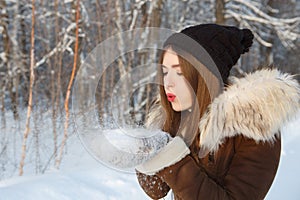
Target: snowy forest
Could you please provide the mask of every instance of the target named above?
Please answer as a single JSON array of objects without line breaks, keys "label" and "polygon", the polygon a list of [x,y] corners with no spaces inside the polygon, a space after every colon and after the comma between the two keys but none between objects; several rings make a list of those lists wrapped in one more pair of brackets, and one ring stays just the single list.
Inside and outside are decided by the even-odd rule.
[{"label": "snowy forest", "polygon": [[[33,0],[0,0],[0,121],[0,180],[28,173],[33,174],[42,174],[52,168],[59,169],[64,160],[65,155],[72,153],[68,147],[68,140],[76,135],[75,127],[72,118],[72,90],[78,70],[91,51],[99,44],[108,38],[122,32],[139,28],[151,27],[166,28],[171,30],[178,31],[187,26],[202,23],[214,23],[238,26],[251,29],[255,36],[254,43],[249,53],[243,56],[232,71],[233,74],[242,74],[261,67],[274,66],[285,72],[300,74],[300,0],[193,0],[90,0],[86,1],[74,0],[53,1]],[[130,52],[116,58],[99,82],[95,98],[99,115],[108,112],[108,107],[104,104],[110,96],[111,90],[117,82],[130,69],[123,66],[139,66],[149,64],[151,52],[142,49]],[[143,85],[131,94],[133,99],[130,103],[125,116],[121,116],[133,121],[138,124],[143,124],[147,112],[156,94],[155,86],[150,85]],[[84,88],[81,95],[86,96]]]}]

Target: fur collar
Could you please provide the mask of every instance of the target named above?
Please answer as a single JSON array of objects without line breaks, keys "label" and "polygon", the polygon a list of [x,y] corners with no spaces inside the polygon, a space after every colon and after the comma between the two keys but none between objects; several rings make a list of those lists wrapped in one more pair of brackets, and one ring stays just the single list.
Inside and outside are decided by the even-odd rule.
[{"label": "fur collar", "polygon": [[202,118],[199,125],[200,135],[200,147],[210,152],[217,151],[219,147],[226,137],[232,137],[241,134],[246,137],[254,139],[257,142],[264,141],[272,142],[277,134],[279,134],[281,127],[292,118],[294,118],[299,111],[300,105],[300,87],[298,82],[291,75],[281,72],[276,69],[271,70],[265,69],[247,75],[243,78],[231,78],[232,84],[221,94],[215,99],[209,107],[208,111]]}]

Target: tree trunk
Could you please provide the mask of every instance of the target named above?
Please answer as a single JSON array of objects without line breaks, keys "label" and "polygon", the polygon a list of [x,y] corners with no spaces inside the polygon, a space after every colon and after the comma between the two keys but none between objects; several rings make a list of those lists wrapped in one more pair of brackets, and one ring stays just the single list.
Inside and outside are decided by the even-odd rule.
[{"label": "tree trunk", "polygon": [[12,8],[13,8],[13,18],[12,29],[10,34],[10,38],[12,50],[10,58],[8,63],[10,80],[9,88],[9,92],[11,100],[11,104],[14,117],[15,120],[19,119],[18,106],[18,96],[19,82],[21,65],[20,52],[18,41],[18,29],[20,25],[18,18],[19,10],[19,1],[15,1],[15,2]]},{"label": "tree trunk", "polygon": [[0,90],[1,110],[1,122],[4,128],[6,123],[5,116],[5,101],[4,103],[5,97],[5,93],[7,85],[8,79],[7,74],[9,54],[10,52],[9,42],[8,29],[7,31],[8,25],[8,21],[7,6],[5,1],[0,1],[0,11],[1,9],[0,16],[0,26],[2,38],[4,52],[3,53],[3,57],[1,58],[0,73]]},{"label": "tree trunk", "polygon": [[163,0],[154,0],[156,1],[151,1],[153,8],[152,13],[150,13],[150,27],[160,27],[161,25],[161,17],[162,19],[161,13],[163,6]]},{"label": "tree trunk", "polygon": [[76,7],[75,11],[76,15],[75,21],[76,25],[75,32],[75,41],[74,52],[73,67],[71,76],[69,82],[67,90],[64,104],[66,115],[64,127],[64,135],[60,149],[58,160],[56,160],[56,168],[59,168],[62,158],[66,143],[68,137],[69,119],[69,114],[70,116],[69,109],[69,100],[71,92],[71,90],[75,76],[76,70],[77,72],[78,57],[79,37],[78,38],[79,33],[79,29],[80,9],[80,0],[77,0],[76,3]]},{"label": "tree trunk", "polygon": [[34,56],[35,40],[34,35],[35,31],[34,27],[35,23],[35,0],[32,0],[32,13],[31,32],[31,41],[30,60],[30,81],[29,94],[29,98],[27,110],[26,126],[23,137],[22,150],[20,165],[19,170],[19,175],[22,176],[23,174],[23,169],[25,160],[26,152],[26,148],[27,140],[30,130],[30,121],[32,106],[32,101],[33,87],[35,78],[34,73],[34,67],[35,61]]},{"label": "tree trunk", "polygon": [[225,23],[225,16],[224,14],[225,4],[224,0],[216,0],[215,3],[215,12],[216,24],[224,25]]},{"label": "tree trunk", "polygon": [[[20,55],[21,53],[20,60],[20,65],[21,63],[20,70],[20,83],[21,81],[20,88],[20,94],[17,96],[23,97],[29,93],[29,86],[28,88],[30,76],[28,72],[24,66],[28,66],[30,64],[29,61],[30,57],[29,59],[30,52],[27,50],[26,46],[28,43],[27,39],[25,38],[28,38],[27,34],[28,30],[26,28],[26,21],[24,17],[21,17],[20,22],[20,34],[19,39],[20,37]],[[20,1],[19,4],[19,11],[21,16],[25,16],[26,14],[26,6],[23,1]],[[28,99],[25,99],[25,97],[22,103],[23,106],[27,106],[28,104]]]}]

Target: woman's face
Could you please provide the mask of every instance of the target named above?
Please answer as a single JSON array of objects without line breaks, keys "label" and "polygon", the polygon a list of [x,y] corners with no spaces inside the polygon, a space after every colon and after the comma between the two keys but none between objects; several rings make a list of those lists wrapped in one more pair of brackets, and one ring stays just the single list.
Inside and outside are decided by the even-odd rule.
[{"label": "woman's face", "polygon": [[163,76],[163,80],[165,93],[169,102],[171,103],[173,110],[178,111],[182,111],[191,108],[193,101],[193,95],[192,90],[188,82],[183,75],[181,70],[181,66],[180,66],[178,57],[175,52],[170,49],[168,49],[165,53],[163,59],[162,66]]}]

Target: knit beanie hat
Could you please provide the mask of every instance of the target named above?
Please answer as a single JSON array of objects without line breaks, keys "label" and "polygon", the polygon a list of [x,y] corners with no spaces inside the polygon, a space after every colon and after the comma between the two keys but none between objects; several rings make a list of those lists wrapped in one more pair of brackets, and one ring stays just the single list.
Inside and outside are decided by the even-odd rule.
[{"label": "knit beanie hat", "polygon": [[[224,83],[227,83],[227,79],[230,73],[231,68],[236,64],[241,55],[248,51],[251,46],[253,42],[253,36],[252,32],[248,29],[240,29],[236,27],[232,26],[226,26],[214,24],[202,24],[186,28],[179,33],[175,33],[170,36],[164,43],[164,48],[170,45],[173,47],[178,48],[190,54],[198,60],[208,68],[210,68],[207,63],[207,58],[205,58],[204,54],[199,51],[199,45],[204,48],[209,55],[212,59],[217,68],[218,72],[221,76]],[[216,74],[216,71],[211,70]]]}]

